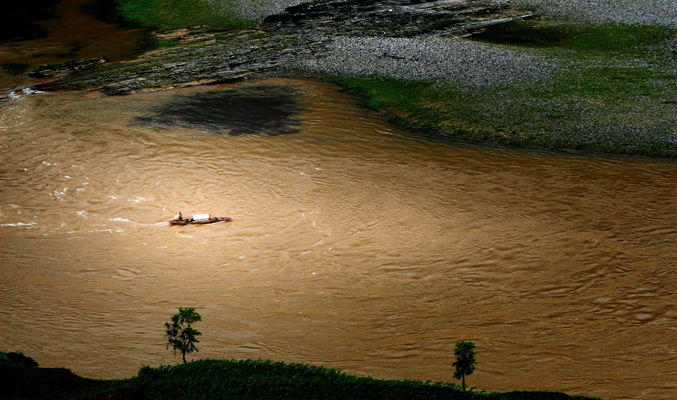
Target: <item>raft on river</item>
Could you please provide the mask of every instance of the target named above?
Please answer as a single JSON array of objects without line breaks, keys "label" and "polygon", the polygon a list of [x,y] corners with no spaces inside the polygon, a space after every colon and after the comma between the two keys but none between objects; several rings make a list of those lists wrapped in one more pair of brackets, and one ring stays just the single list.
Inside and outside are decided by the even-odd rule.
[{"label": "raft on river", "polygon": [[229,222],[233,219],[229,217],[211,217],[210,214],[196,214],[190,218],[186,218],[178,217],[180,218],[175,218],[169,221],[170,225],[177,225],[200,224],[209,224],[219,222]]}]

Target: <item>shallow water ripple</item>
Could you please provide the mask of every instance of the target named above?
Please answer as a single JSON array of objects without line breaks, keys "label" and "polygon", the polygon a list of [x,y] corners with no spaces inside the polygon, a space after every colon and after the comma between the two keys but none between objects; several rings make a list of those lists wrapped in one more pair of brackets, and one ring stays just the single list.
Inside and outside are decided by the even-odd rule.
[{"label": "shallow water ripple", "polygon": [[[195,306],[203,317],[199,357],[262,358],[315,364],[376,377],[450,381],[453,343],[463,339],[477,342],[478,368],[470,384],[486,390],[555,390],[607,398],[670,399],[674,391],[671,374],[677,373],[677,349],[674,344],[677,222],[677,168],[673,161],[577,155],[468,144],[399,131],[328,84],[309,81],[273,80],[108,98],[84,99],[72,94],[19,96],[1,115],[0,132],[0,266],[0,332],[7,347],[25,352],[45,366],[65,366],[88,377],[109,378],[134,375],[140,366],[176,362],[162,343],[163,322],[180,306]],[[291,135],[212,135],[210,129],[154,116],[155,124],[138,124],[139,119],[190,99],[219,99],[220,109],[245,94],[290,93],[294,120],[280,119],[299,132]],[[166,221],[179,211],[232,217],[235,221],[205,226],[169,226]],[[219,117],[225,133],[232,121],[225,112]],[[59,350],[66,336],[72,344],[67,353]]]}]

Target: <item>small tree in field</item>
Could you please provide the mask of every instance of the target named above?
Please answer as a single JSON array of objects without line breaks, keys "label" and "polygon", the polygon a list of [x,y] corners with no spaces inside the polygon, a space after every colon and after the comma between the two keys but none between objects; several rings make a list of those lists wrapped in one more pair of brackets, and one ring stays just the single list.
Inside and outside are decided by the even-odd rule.
[{"label": "small tree in field", "polygon": [[454,354],[458,360],[451,365],[455,367],[454,379],[462,379],[463,390],[466,391],[465,376],[470,375],[474,372],[476,363],[474,349],[476,345],[472,342],[461,341],[456,343]]},{"label": "small tree in field", "polygon": [[196,312],[194,308],[183,308],[179,307],[179,313],[173,316],[171,324],[169,322],[165,323],[166,331],[166,337],[168,338],[167,349],[172,345],[175,355],[177,350],[181,352],[184,364],[186,363],[186,354],[195,351],[199,351],[194,345],[200,341],[195,338],[202,333],[191,327],[192,323],[201,321],[201,316]]}]

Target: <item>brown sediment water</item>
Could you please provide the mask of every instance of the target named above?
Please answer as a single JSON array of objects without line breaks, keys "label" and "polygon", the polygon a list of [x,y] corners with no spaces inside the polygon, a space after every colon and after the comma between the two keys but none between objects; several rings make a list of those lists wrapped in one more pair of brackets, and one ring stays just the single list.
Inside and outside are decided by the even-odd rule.
[{"label": "brown sediment water", "polygon": [[[437,139],[398,130],[328,83],[282,79],[84,100],[76,94],[19,95],[3,110],[0,131],[1,158],[0,245],[0,327],[4,350],[24,351],[45,366],[65,366],[84,376],[102,378],[133,376],[140,366],[177,363],[163,343],[163,325],[179,307],[192,306],[203,316],[199,358],[260,358],[313,364],[376,377],[452,381],[453,345],[458,340],[473,340],[477,346],[478,367],[468,384],[485,390],[544,389],[611,398],[668,399],[674,396],[677,263],[677,167],[673,161],[569,154],[477,145]],[[167,222],[177,211],[233,217],[234,222],[200,226],[169,226]],[[239,135],[236,126],[250,126]]]},{"label": "brown sediment water", "polygon": [[[57,93],[6,95],[0,115],[0,351],[22,351],[46,367],[66,367],[88,378],[132,377],[142,365],[172,364],[180,360],[164,347],[163,325],[179,307],[195,307],[202,316],[199,358],[258,358],[308,363],[376,377],[452,381],[453,345],[460,340],[474,340],[479,364],[467,383],[484,390],[548,390],[618,399],[674,399],[677,368],[677,164],[671,160],[580,155],[462,143],[401,131],[327,82],[275,79],[116,97]],[[73,14],[73,20],[54,21],[47,39],[0,44],[1,62],[32,65],[103,55],[115,60],[132,56],[140,34]],[[169,226],[167,221],[179,211],[232,217],[234,222],[200,226]],[[24,75],[3,74],[0,83],[5,92],[29,81]],[[81,2],[64,0],[60,14],[65,18]]]},{"label": "brown sediment water", "polygon": [[[43,64],[58,63],[93,57],[104,57],[113,62],[132,58],[140,53],[148,36],[147,30],[125,27],[102,21],[89,14],[83,12],[83,8],[91,4],[92,0],[62,0],[55,8],[55,17],[38,21],[47,33],[46,37],[30,40],[0,42],[0,89],[7,90],[31,83],[27,76],[28,72]],[[0,107],[5,99],[6,93],[0,93]]]}]

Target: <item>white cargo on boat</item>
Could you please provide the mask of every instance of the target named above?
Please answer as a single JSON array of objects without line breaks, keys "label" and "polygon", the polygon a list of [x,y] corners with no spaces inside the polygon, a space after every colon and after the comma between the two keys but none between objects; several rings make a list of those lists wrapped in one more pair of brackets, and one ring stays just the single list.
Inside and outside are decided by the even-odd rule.
[{"label": "white cargo on boat", "polygon": [[210,219],[210,214],[196,214],[192,217],[194,221],[208,220]]}]

